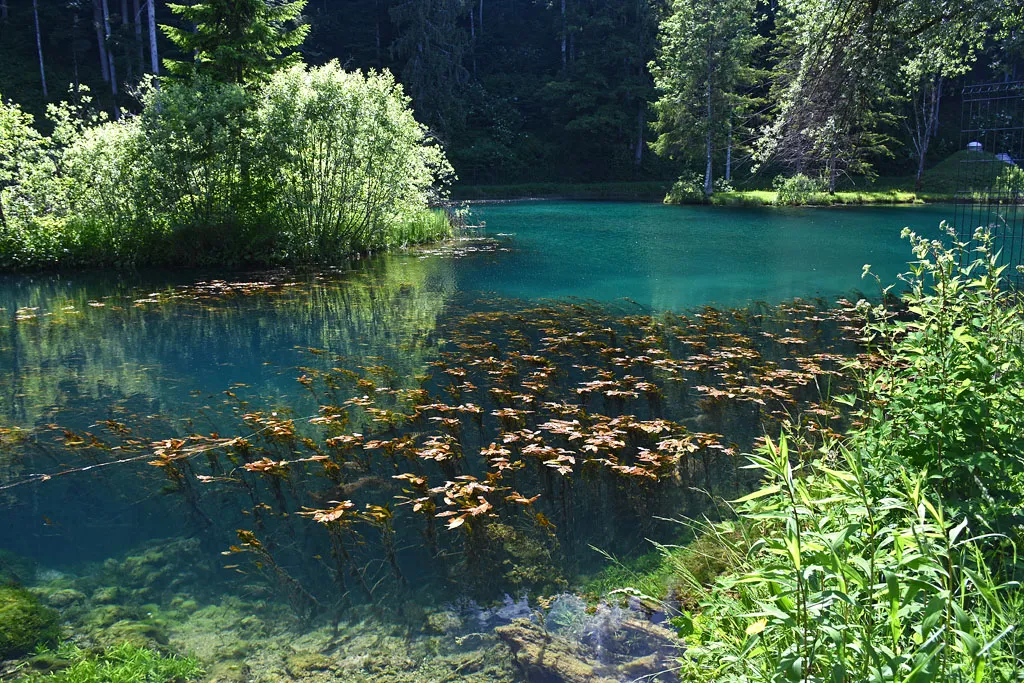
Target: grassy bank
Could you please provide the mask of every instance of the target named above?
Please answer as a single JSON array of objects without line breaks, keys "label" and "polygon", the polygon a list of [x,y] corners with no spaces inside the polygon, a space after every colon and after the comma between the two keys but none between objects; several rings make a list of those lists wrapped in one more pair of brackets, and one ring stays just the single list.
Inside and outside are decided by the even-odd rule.
[{"label": "grassy bank", "polygon": [[636,182],[580,183],[536,183],[493,185],[476,185],[456,186],[452,191],[453,198],[462,201],[485,200],[507,200],[537,198],[553,198],[579,200],[636,201],[661,202],[671,185],[671,181],[644,181]]}]

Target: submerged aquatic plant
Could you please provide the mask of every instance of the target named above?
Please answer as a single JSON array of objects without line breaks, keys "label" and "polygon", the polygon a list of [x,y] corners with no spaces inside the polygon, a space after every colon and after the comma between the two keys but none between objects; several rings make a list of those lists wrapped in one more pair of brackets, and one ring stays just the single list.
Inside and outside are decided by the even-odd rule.
[{"label": "submerged aquatic plant", "polygon": [[66,662],[66,667],[49,674],[32,673],[15,680],[21,683],[186,683],[199,680],[205,672],[196,658],[171,656],[127,643],[109,647],[96,655],[69,643],[62,643],[54,652],[43,652]]},{"label": "submerged aquatic plant", "polygon": [[[270,406],[256,401],[240,385],[228,388],[219,406],[204,406],[185,434],[177,434],[166,421],[121,417],[99,433],[77,430],[69,438],[58,425],[36,432],[40,462],[48,462],[50,443],[84,464],[68,473],[106,465],[126,497],[158,483],[159,477],[121,478],[113,463],[148,462],[163,475],[167,492],[177,495],[187,527],[252,563],[229,564],[232,570],[256,574],[302,615],[369,600],[388,602],[408,583],[433,587],[456,580],[481,597],[501,593],[486,563],[501,562],[503,575],[522,589],[556,586],[588,564],[595,544],[617,554],[634,553],[637,541],[663,523],[653,516],[671,509],[702,511],[706,498],[690,490],[697,482],[709,492],[735,491],[750,481],[735,465],[736,453],[754,443],[757,425],[780,423],[808,408],[827,405],[828,384],[842,385],[840,359],[858,350],[841,328],[852,319],[849,305],[830,309],[812,302],[738,310],[703,309],[690,315],[622,314],[599,306],[564,303],[533,305],[485,302],[468,311],[452,307],[433,337],[418,340],[412,356],[425,360],[420,370],[402,372],[380,358],[351,359],[322,349],[306,349],[297,379],[303,404]],[[171,293],[191,301],[212,295],[281,297],[280,288],[211,282],[208,288]],[[804,422],[808,449],[825,438],[842,418],[821,407],[822,415]],[[201,419],[211,423],[205,434],[194,431]]]}]

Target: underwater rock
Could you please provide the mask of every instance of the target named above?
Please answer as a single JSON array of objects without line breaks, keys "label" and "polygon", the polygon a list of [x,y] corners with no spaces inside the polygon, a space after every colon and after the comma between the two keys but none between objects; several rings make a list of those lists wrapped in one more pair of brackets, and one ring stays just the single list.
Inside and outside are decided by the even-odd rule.
[{"label": "underwater rock", "polygon": [[59,618],[57,613],[51,609],[42,605],[38,597],[26,590],[18,587],[10,586],[0,588],[0,660],[29,652],[38,645],[54,644],[59,639]]},{"label": "underwater rock", "polygon": [[327,671],[335,668],[335,662],[330,658],[324,655],[312,652],[296,652],[287,656],[284,663],[286,671],[292,676],[296,678],[302,678],[314,672],[323,671]]},{"label": "underwater rock", "polygon": [[47,595],[46,600],[50,605],[59,609],[63,609],[86,599],[85,594],[77,590],[71,589],[61,589]]},{"label": "underwater rock", "polygon": [[0,585],[15,584],[31,584],[36,577],[36,563],[31,559],[20,556],[8,551],[0,549]]},{"label": "underwater rock", "polygon": [[457,613],[453,611],[447,610],[443,611],[430,613],[426,618],[424,629],[427,633],[442,634],[455,633],[460,632],[463,628],[463,620]]},{"label": "underwater rock", "polygon": [[33,672],[43,674],[52,673],[66,668],[71,664],[68,660],[51,652],[46,652],[34,656],[27,660],[27,665]]},{"label": "underwater rock", "polygon": [[530,683],[614,683],[615,680],[600,676],[595,662],[588,661],[582,649],[566,639],[544,631],[541,627],[525,619],[516,619],[510,624],[496,628],[495,633],[511,649],[515,662]]},{"label": "underwater rock", "polygon": [[108,627],[117,622],[128,619],[132,619],[138,616],[138,611],[119,605],[102,605],[92,610],[87,613],[82,621],[87,628],[95,629]]},{"label": "underwater rock", "polygon": [[92,594],[92,601],[101,604],[110,604],[118,601],[120,590],[115,586],[104,586],[95,590]]},{"label": "underwater rock", "polygon": [[125,619],[116,622],[101,631],[95,632],[94,637],[99,645],[110,646],[127,642],[140,648],[157,649],[168,644],[167,634],[157,625],[150,622]]}]

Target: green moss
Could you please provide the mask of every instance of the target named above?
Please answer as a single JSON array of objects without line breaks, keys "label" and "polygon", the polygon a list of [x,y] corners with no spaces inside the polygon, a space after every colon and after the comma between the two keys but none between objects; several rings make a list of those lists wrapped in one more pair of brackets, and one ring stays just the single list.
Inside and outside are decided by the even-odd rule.
[{"label": "green moss", "polygon": [[57,654],[70,662],[64,670],[43,674],[30,674],[20,679],[20,683],[133,683],[141,681],[148,683],[183,683],[196,680],[204,673],[196,659],[166,656],[152,649],[142,648],[126,642],[106,649],[100,654],[90,654],[73,646],[60,648]]},{"label": "green moss", "polygon": [[39,645],[54,643],[59,638],[58,617],[56,612],[42,605],[36,596],[24,589],[17,587],[9,586],[0,588],[0,659],[9,658],[27,653]]}]

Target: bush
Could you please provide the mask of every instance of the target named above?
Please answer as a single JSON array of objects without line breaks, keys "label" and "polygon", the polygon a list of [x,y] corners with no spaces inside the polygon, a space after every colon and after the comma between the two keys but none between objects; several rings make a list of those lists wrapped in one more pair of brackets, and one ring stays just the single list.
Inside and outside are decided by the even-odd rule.
[{"label": "bush", "polygon": [[701,203],[707,200],[704,191],[704,176],[695,172],[682,176],[675,182],[664,200],[664,204]]},{"label": "bush", "polygon": [[316,260],[317,255],[384,248],[396,240],[388,238],[388,228],[402,224],[429,204],[436,179],[451,172],[438,147],[427,144],[426,130],[413,118],[408,99],[389,72],[362,74],[345,72],[333,61],[324,67],[309,69],[299,66],[276,73],[262,92],[255,123],[268,157],[275,159],[273,180],[277,189],[273,214],[287,236],[290,257],[303,261]]},{"label": "bush", "polygon": [[441,185],[452,173],[443,153],[414,118],[408,100],[389,73],[347,73],[334,62],[318,68],[295,67],[275,74],[255,91],[200,78],[191,83],[169,82],[143,89],[143,114],[112,123],[67,104],[49,109],[56,131],[48,138],[39,135],[17,107],[0,107],[0,209],[5,217],[0,234],[0,267],[10,269],[49,267],[155,264],[174,266],[336,262],[355,252],[371,251],[447,233],[423,217],[429,205],[444,197]]},{"label": "bush", "polygon": [[871,400],[868,427],[858,438],[895,454],[916,471],[926,471],[948,502],[990,524],[1011,523],[1024,498],[1024,347],[1024,311],[1018,295],[1007,291],[992,235],[980,229],[975,233],[973,262],[967,243],[948,248],[939,240],[928,240],[905,229],[918,260],[903,278],[908,288],[901,298],[914,317],[902,321],[876,306],[868,330],[882,362],[865,380]]},{"label": "bush", "polygon": [[772,183],[776,191],[776,203],[780,205],[800,205],[810,203],[814,194],[821,192],[823,188],[822,182],[800,173],[788,178],[781,175],[776,177]]}]

